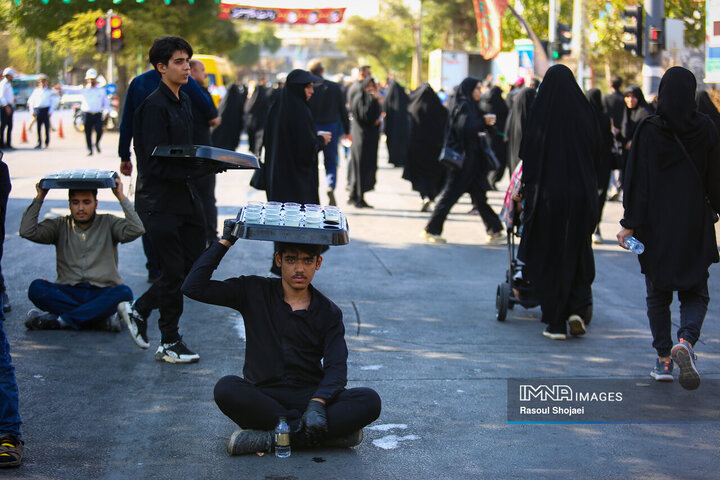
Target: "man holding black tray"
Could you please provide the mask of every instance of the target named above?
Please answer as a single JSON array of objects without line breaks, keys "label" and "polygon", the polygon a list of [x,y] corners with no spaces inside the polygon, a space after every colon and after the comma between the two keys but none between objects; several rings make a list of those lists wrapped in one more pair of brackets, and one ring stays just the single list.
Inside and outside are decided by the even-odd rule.
[{"label": "man holding black tray", "polygon": [[271,451],[274,446],[273,430],[280,417],[285,417],[291,429],[291,448],[320,447],[354,447],[362,442],[364,427],[378,418],[381,408],[380,398],[374,390],[367,388],[344,389],[347,382],[347,352],[341,309],[311,285],[315,272],[321,268],[321,245],[280,243],[274,256],[276,264],[281,270],[281,278],[242,276],[221,281],[211,280],[211,276],[225,254],[238,238],[233,235],[234,220],[227,220],[221,240],[211,245],[193,266],[183,285],[183,293],[190,298],[206,303],[234,308],[242,314],[247,335],[246,354],[242,377],[231,375],[219,379],[214,390],[215,400],[221,411],[241,427],[232,434],[227,449],[230,455]]},{"label": "man holding black tray", "polygon": [[71,215],[38,221],[39,213],[48,190],[36,185],[37,195],[23,215],[20,227],[20,236],[37,243],[56,245],[57,279],[54,283],[41,278],[33,281],[28,289],[28,297],[37,308],[28,312],[25,324],[29,330],[72,328],[90,328],[120,331],[123,326],[117,314],[126,315],[126,302],[133,299],[131,288],[123,284],[117,268],[118,255],[117,244],[133,241],[144,232],[143,226],[131,203],[123,193],[120,179],[116,178],[113,193],[119,201],[125,215],[124,219],[110,214],[96,214],[97,202],[97,189],[69,189],[69,204]]},{"label": "man holding black tray", "polygon": [[190,73],[189,61],[193,53],[192,48],[184,39],[177,37],[162,37],[155,41],[149,52],[149,61],[162,78],[158,88],[149,95],[136,111],[133,123],[133,136],[138,168],[136,195],[136,208],[154,248],[161,272],[160,278],[139,298],[133,303],[128,320],[128,327],[135,343],[143,349],[148,349],[147,322],[152,310],[160,309],[159,327],[162,335],[155,356],[156,360],[172,363],[195,363],[200,357],[187,347],[179,333],[178,325],[183,309],[183,297],[180,289],[186,274],[205,247],[205,222],[195,178],[208,172],[182,161],[150,157],[158,145],[191,145],[193,136],[193,119],[189,97],[179,88],[187,83]]}]

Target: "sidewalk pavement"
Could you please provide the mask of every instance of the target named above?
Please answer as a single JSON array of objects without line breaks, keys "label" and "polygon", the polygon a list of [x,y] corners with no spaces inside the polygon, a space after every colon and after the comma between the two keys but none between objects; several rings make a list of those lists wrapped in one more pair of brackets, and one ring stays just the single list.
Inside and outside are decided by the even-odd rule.
[{"label": "sidewalk pavement", "polygon": [[[335,193],[350,222],[350,245],[330,248],[313,284],[343,309],[349,353],[349,385],[376,388],[384,402],[381,417],[365,431],[365,442],[353,450],[294,451],[288,460],[267,456],[228,457],[224,446],[234,426],[216,407],[212,398],[213,385],[222,375],[241,374],[244,354],[244,330],[237,312],[186,300],[180,327],[186,343],[202,357],[196,365],[173,365],[154,362],[153,353],[159,338],[155,313],[150,321],[151,350],[139,351],[126,332],[25,331],[24,314],[31,306],[25,293],[32,278],[55,278],[54,247],[34,245],[18,237],[19,217],[34,195],[34,184],[45,172],[76,167],[118,168],[116,133],[105,134],[102,155],[85,158],[82,137],[65,126],[66,140],[53,140],[47,151],[17,150],[6,155],[14,187],[8,207],[3,268],[13,309],[5,321],[20,388],[26,452],[23,466],[8,478],[55,479],[86,478],[293,479],[640,478],[711,478],[720,460],[718,423],[678,424],[507,424],[507,378],[637,379],[639,386],[649,384],[654,357],[644,304],[644,284],[636,257],[615,245],[621,204],[608,202],[602,227],[606,243],[595,247],[594,317],[586,337],[559,342],[543,338],[539,308],[526,310],[516,305],[504,323],[495,321],[495,293],[507,270],[507,247],[484,245],[485,232],[479,217],[465,214],[471,208],[467,196],[453,209],[443,233],[448,245],[427,245],[417,237],[430,214],[419,213],[420,201],[398,169],[390,167],[382,144],[377,188],[365,198],[375,209],[347,207],[342,183]],[[719,281],[716,265],[710,274],[710,307],[697,351],[704,384],[696,392],[684,392],[677,383],[656,386],[659,396],[686,394],[688,401],[716,393],[720,372]],[[220,279],[241,274],[267,274],[271,256],[270,243],[239,240],[214,274]],[[234,171],[218,175],[219,225],[250,199],[265,199],[248,185],[251,173]],[[138,296],[148,287],[140,241],[120,246],[121,275]],[[68,210],[65,191],[51,191],[41,214],[63,214]],[[109,191],[101,191],[101,210],[122,213]],[[499,212],[503,192],[490,192],[490,203]],[[658,411],[657,420],[673,421],[673,412]]]}]

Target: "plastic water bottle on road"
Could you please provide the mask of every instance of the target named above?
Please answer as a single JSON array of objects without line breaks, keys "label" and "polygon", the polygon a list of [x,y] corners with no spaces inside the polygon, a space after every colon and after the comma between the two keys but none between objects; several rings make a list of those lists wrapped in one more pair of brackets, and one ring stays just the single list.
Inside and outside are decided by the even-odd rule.
[{"label": "plastic water bottle on road", "polygon": [[290,438],[290,430],[285,417],[280,417],[274,432],[275,438],[275,456],[279,458],[286,458],[291,455]]},{"label": "plastic water bottle on road", "polygon": [[634,237],[632,236],[626,239],[624,243],[627,248],[632,252],[638,255],[642,254],[644,252],[645,248],[644,244]]}]

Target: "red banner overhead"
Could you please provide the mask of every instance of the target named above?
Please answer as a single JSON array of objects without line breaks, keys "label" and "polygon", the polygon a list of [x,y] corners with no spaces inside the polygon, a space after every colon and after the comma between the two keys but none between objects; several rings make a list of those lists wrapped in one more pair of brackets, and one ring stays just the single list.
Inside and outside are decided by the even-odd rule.
[{"label": "red banner overhead", "polygon": [[473,0],[478,30],[478,37],[480,45],[480,51],[484,59],[490,59],[495,57],[502,49],[502,41],[501,28],[502,18],[507,7],[508,0]]},{"label": "red banner overhead", "polygon": [[221,3],[219,17],[225,19],[233,19],[259,21],[287,24],[333,24],[342,22],[345,10],[345,8],[294,9],[280,8],[269,8]]}]

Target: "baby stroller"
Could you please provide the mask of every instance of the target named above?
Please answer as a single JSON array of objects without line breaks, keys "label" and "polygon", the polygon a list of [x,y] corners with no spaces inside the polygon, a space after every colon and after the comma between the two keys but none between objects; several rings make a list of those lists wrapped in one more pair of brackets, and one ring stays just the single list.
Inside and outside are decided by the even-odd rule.
[{"label": "baby stroller", "polygon": [[516,202],[513,198],[520,191],[522,172],[522,162],[520,162],[513,173],[505,198],[503,208],[500,215],[507,227],[507,237],[509,265],[504,282],[498,285],[496,296],[496,320],[505,321],[508,311],[513,309],[517,303],[527,309],[537,307],[540,303],[535,296],[534,290],[531,284],[523,278],[522,271],[524,263],[516,257],[516,239],[520,239],[522,231],[521,214],[521,202]]}]

